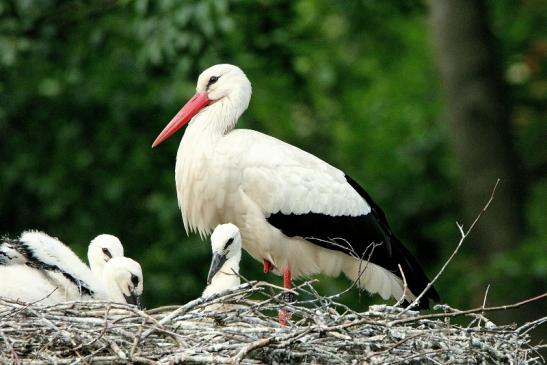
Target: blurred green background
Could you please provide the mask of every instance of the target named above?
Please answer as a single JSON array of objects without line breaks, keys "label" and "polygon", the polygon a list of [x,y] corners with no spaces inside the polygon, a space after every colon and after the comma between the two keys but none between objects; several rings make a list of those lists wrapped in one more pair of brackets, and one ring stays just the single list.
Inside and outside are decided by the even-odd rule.
[{"label": "blurred green background", "polygon": [[[458,125],[451,126],[450,92],[446,93],[441,71],[444,47],[434,47],[439,30],[432,21],[432,3],[413,1],[260,0],[126,1],[2,0],[0,8],[0,233],[15,237],[24,229],[38,229],[60,238],[84,257],[88,242],[99,233],[117,234],[125,245],[127,255],[140,261],[145,273],[145,303],[147,307],[186,302],[201,295],[211,257],[208,243],[185,233],[177,205],[174,178],[175,154],[182,132],[153,151],[150,146],[155,137],[195,90],[195,81],[202,70],[216,63],[233,63],[244,69],[253,85],[253,100],[238,126],[258,130],[301,147],[346,171],[362,184],[386,212],[395,231],[433,277],[459,240],[456,220],[467,226],[488,198],[496,179],[488,174],[471,210],[465,192],[469,172],[479,177],[489,166],[468,169],[457,156]],[[499,125],[510,137],[507,150],[516,172],[511,178],[516,188],[509,194],[501,189],[485,219],[495,219],[476,237],[471,237],[436,285],[444,301],[461,309],[482,303],[485,288],[490,284],[487,304],[506,304],[544,292],[547,285],[547,129],[546,125],[547,77],[547,7],[543,1],[486,1],[487,16],[483,19],[493,36],[486,41],[495,53],[493,75],[499,77],[508,123]],[[281,282],[279,277],[263,275],[262,264],[244,255],[241,272],[245,277]],[[322,293],[338,293],[350,284],[347,279],[319,277]],[[352,291],[342,299],[358,310],[381,299]],[[503,198],[518,201],[507,220],[496,222]],[[537,318],[546,307],[544,301],[522,315]],[[499,236],[511,238],[509,243],[496,243]],[[475,136],[487,145],[489,134]],[[520,315],[507,312],[508,320]]]}]

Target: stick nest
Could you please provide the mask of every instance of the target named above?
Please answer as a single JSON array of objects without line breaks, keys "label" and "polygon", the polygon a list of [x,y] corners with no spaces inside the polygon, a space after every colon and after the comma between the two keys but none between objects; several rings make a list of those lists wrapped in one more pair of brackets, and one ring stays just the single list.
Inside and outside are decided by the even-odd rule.
[{"label": "stick nest", "polygon": [[[133,306],[104,302],[72,302],[46,307],[35,304],[30,305],[0,299],[0,363],[64,364],[137,363],[153,364],[192,363],[234,363],[251,364],[274,363],[309,363],[332,364],[463,363],[467,364],[486,363],[541,364],[544,360],[538,352],[539,347],[531,345],[528,331],[547,321],[547,317],[519,326],[496,326],[481,314],[456,310],[445,305],[436,307],[433,313],[421,315],[416,312],[390,306],[373,306],[366,312],[358,313],[335,301],[336,297],[323,297],[316,292],[309,281],[294,289],[297,300],[289,305],[283,299],[283,290],[265,282],[248,282],[221,295],[197,299],[182,306],[171,306],[142,311]],[[289,327],[279,326],[276,313],[282,308],[293,313]],[[456,316],[466,318],[465,325],[451,323]]]}]

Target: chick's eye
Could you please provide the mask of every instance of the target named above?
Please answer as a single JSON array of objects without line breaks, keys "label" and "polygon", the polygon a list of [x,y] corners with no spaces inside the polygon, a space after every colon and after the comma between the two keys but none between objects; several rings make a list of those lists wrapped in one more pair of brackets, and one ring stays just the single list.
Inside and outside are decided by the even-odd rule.
[{"label": "chick's eye", "polygon": [[107,248],[102,248],[102,251],[108,258],[112,258],[112,254],[110,252]]},{"label": "chick's eye", "polygon": [[235,238],[232,238],[228,239],[228,240],[225,245],[225,249],[229,249],[227,248],[233,243],[234,239]]},{"label": "chick's eye", "polygon": [[139,280],[138,276],[137,276],[133,274],[132,273],[131,280],[131,281],[135,287],[138,286],[139,282]]}]

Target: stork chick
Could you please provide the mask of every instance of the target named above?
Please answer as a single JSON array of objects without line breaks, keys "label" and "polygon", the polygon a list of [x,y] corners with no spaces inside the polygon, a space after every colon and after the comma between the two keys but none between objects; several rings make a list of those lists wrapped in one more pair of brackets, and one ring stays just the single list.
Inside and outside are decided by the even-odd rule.
[{"label": "stork chick", "polygon": [[88,257],[91,268],[84,264],[72,250],[58,239],[38,231],[26,231],[16,240],[4,239],[0,246],[0,296],[27,302],[37,302],[48,305],[77,300],[109,300],[122,303],[140,304],[140,296],[143,290],[143,277],[140,265],[133,260],[123,257],[123,247],[117,237],[105,234],[97,236],[89,245]]},{"label": "stork chick", "polygon": [[88,300],[93,299],[86,291],[78,291],[77,286],[58,273],[45,271],[24,265],[14,264],[12,265],[0,265],[0,297],[31,303],[37,303],[41,305],[52,305],[68,301],[81,299]]},{"label": "stork chick", "polygon": [[[89,270],[67,245],[43,232],[30,230],[23,232],[19,238],[14,240],[4,239],[0,246],[0,265],[24,265],[52,272],[64,272],[66,277],[75,279],[72,281],[90,281]],[[115,236],[108,234],[102,234],[95,237],[90,243],[88,249],[88,260],[91,272],[98,281],[102,281],[102,274],[105,263],[113,257],[119,257],[124,255],[124,249],[119,239]]]},{"label": "stork chick", "polygon": [[215,229],[211,237],[211,245],[213,256],[207,280],[208,285],[201,296],[209,296],[240,285],[239,270],[239,265],[241,257],[241,235],[238,227],[232,223],[218,225]]},{"label": "stork chick", "polygon": [[[72,250],[58,239],[50,236],[44,232],[28,230],[22,233],[18,239],[13,240],[5,239],[0,246],[0,266],[7,281],[16,282],[32,286],[37,272],[45,281],[41,286],[63,289],[66,300],[74,300],[79,297],[92,299],[104,294],[100,278],[95,277],[90,270]],[[28,269],[27,271],[21,268],[14,269],[13,266],[21,266]],[[19,273],[28,273],[20,278]],[[10,280],[6,278],[10,274]],[[36,270],[34,273],[31,269]]]},{"label": "stork chick", "polygon": [[108,234],[101,234],[96,237],[90,242],[87,253],[89,265],[92,272],[97,278],[101,278],[106,262],[107,262],[114,257],[124,257],[124,249],[119,239],[115,236]]},{"label": "stork chick", "polygon": [[107,293],[108,299],[115,302],[132,304],[141,307],[141,296],[143,292],[143,276],[141,267],[139,263],[127,257],[114,257],[107,262],[104,266],[103,277],[103,284]]}]

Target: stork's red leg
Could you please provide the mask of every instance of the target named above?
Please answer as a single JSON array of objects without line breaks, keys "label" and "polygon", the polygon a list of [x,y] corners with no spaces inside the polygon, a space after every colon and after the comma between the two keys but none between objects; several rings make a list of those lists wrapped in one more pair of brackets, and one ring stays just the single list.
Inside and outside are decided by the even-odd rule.
[{"label": "stork's red leg", "polygon": [[271,262],[265,259],[263,261],[263,267],[264,273],[268,273],[272,271],[272,266]]},{"label": "stork's red leg", "polygon": [[[292,277],[291,270],[286,266],[283,271],[283,285],[285,289],[292,289]],[[291,313],[287,310],[281,309],[278,314],[278,318],[280,325],[287,326],[289,321],[291,317]],[[293,302],[293,294],[290,292],[285,292],[283,296],[284,301],[289,302]]]},{"label": "stork's red leg", "polygon": [[287,289],[292,289],[292,275],[290,270],[287,266],[283,271],[283,280],[284,288]]}]

